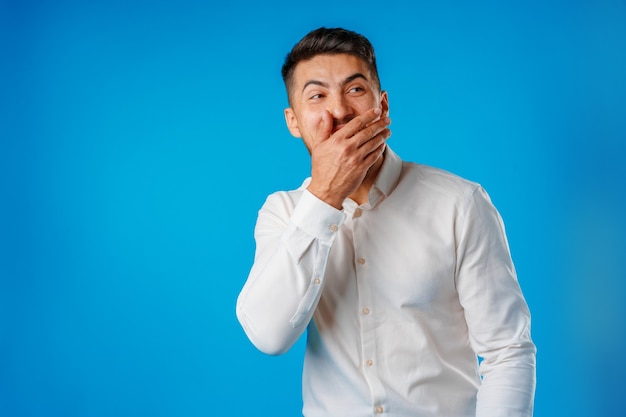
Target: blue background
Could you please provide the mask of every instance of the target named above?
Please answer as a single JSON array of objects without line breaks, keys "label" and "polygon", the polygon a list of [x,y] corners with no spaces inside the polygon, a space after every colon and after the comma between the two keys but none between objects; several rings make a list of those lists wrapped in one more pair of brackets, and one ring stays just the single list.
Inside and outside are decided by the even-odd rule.
[{"label": "blue background", "polygon": [[258,209],[269,192],[297,187],[310,169],[305,147],[287,133],[281,113],[287,102],[279,72],[285,54],[306,32],[320,26],[343,26],[367,35],[376,47],[383,87],[389,92],[393,135],[389,143],[404,159],[441,167],[483,184],[503,216],[520,281],[533,315],[533,335],[538,348],[538,379],[535,416],[624,416],[626,364],[625,283],[626,99],[626,1],[568,1],[310,2],[2,1],[0,7],[0,416],[294,416],[299,414],[302,341],[284,357],[268,357],[254,350],[235,319],[234,304],[252,261],[254,246],[252,233]]}]

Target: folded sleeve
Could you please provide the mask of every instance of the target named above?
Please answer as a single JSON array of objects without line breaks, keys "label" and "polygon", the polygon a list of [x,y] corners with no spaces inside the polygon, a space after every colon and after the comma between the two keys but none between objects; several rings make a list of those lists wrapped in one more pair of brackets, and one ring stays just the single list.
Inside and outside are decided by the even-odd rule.
[{"label": "folded sleeve", "polygon": [[478,185],[467,200],[458,223],[457,236],[457,288],[468,326],[470,342],[477,355],[482,358],[480,369],[482,381],[477,398],[476,417],[532,417],[535,386],[535,363],[536,349],[530,337],[530,313],[520,288],[510,253],[502,220],[485,191]]},{"label": "folded sleeve", "polygon": [[325,203],[304,189],[297,200],[289,193],[277,193],[270,196],[259,212],[255,232],[256,249],[254,262],[247,280],[238,298],[236,309],[238,319],[251,342],[260,350],[268,354],[276,355],[286,352],[298,339],[311,319],[324,287],[324,275],[329,253],[337,233],[345,218],[343,212]]}]

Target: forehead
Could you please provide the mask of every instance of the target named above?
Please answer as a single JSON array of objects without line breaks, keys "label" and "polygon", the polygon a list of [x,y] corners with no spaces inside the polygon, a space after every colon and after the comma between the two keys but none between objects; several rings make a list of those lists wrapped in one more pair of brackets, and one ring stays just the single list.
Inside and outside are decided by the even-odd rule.
[{"label": "forehead", "polygon": [[296,90],[301,89],[303,85],[309,81],[314,80],[329,83],[341,83],[347,78],[357,73],[362,73],[369,81],[373,81],[368,67],[364,60],[356,56],[348,54],[321,54],[307,60],[299,62],[296,66],[293,79]]}]

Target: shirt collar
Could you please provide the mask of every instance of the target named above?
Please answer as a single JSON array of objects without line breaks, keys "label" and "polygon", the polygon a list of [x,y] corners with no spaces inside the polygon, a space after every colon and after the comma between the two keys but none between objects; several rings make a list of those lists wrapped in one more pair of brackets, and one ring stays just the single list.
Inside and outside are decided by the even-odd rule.
[{"label": "shirt collar", "polygon": [[385,151],[383,164],[373,186],[381,192],[387,197],[391,194],[398,182],[401,172],[402,166],[402,162],[398,155],[396,154],[387,146]]},{"label": "shirt collar", "polygon": [[379,173],[368,195],[368,203],[366,203],[366,208],[373,208],[384,198],[388,197],[397,185],[401,173],[402,165],[401,159],[387,145],[384,156],[384,160]]}]

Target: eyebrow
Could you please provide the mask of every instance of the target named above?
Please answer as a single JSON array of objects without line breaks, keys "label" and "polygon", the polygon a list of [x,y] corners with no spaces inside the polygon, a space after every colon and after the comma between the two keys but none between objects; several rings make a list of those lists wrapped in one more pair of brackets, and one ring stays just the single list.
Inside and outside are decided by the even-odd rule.
[{"label": "eyebrow", "polygon": [[[356,79],[361,78],[365,80],[366,81],[368,81],[367,77],[361,73],[356,73],[348,77],[343,81],[342,85],[345,85],[351,82]],[[310,85],[316,85],[321,86],[326,88],[329,86],[328,83],[317,80],[308,80],[304,85],[302,91],[303,91]]]}]

